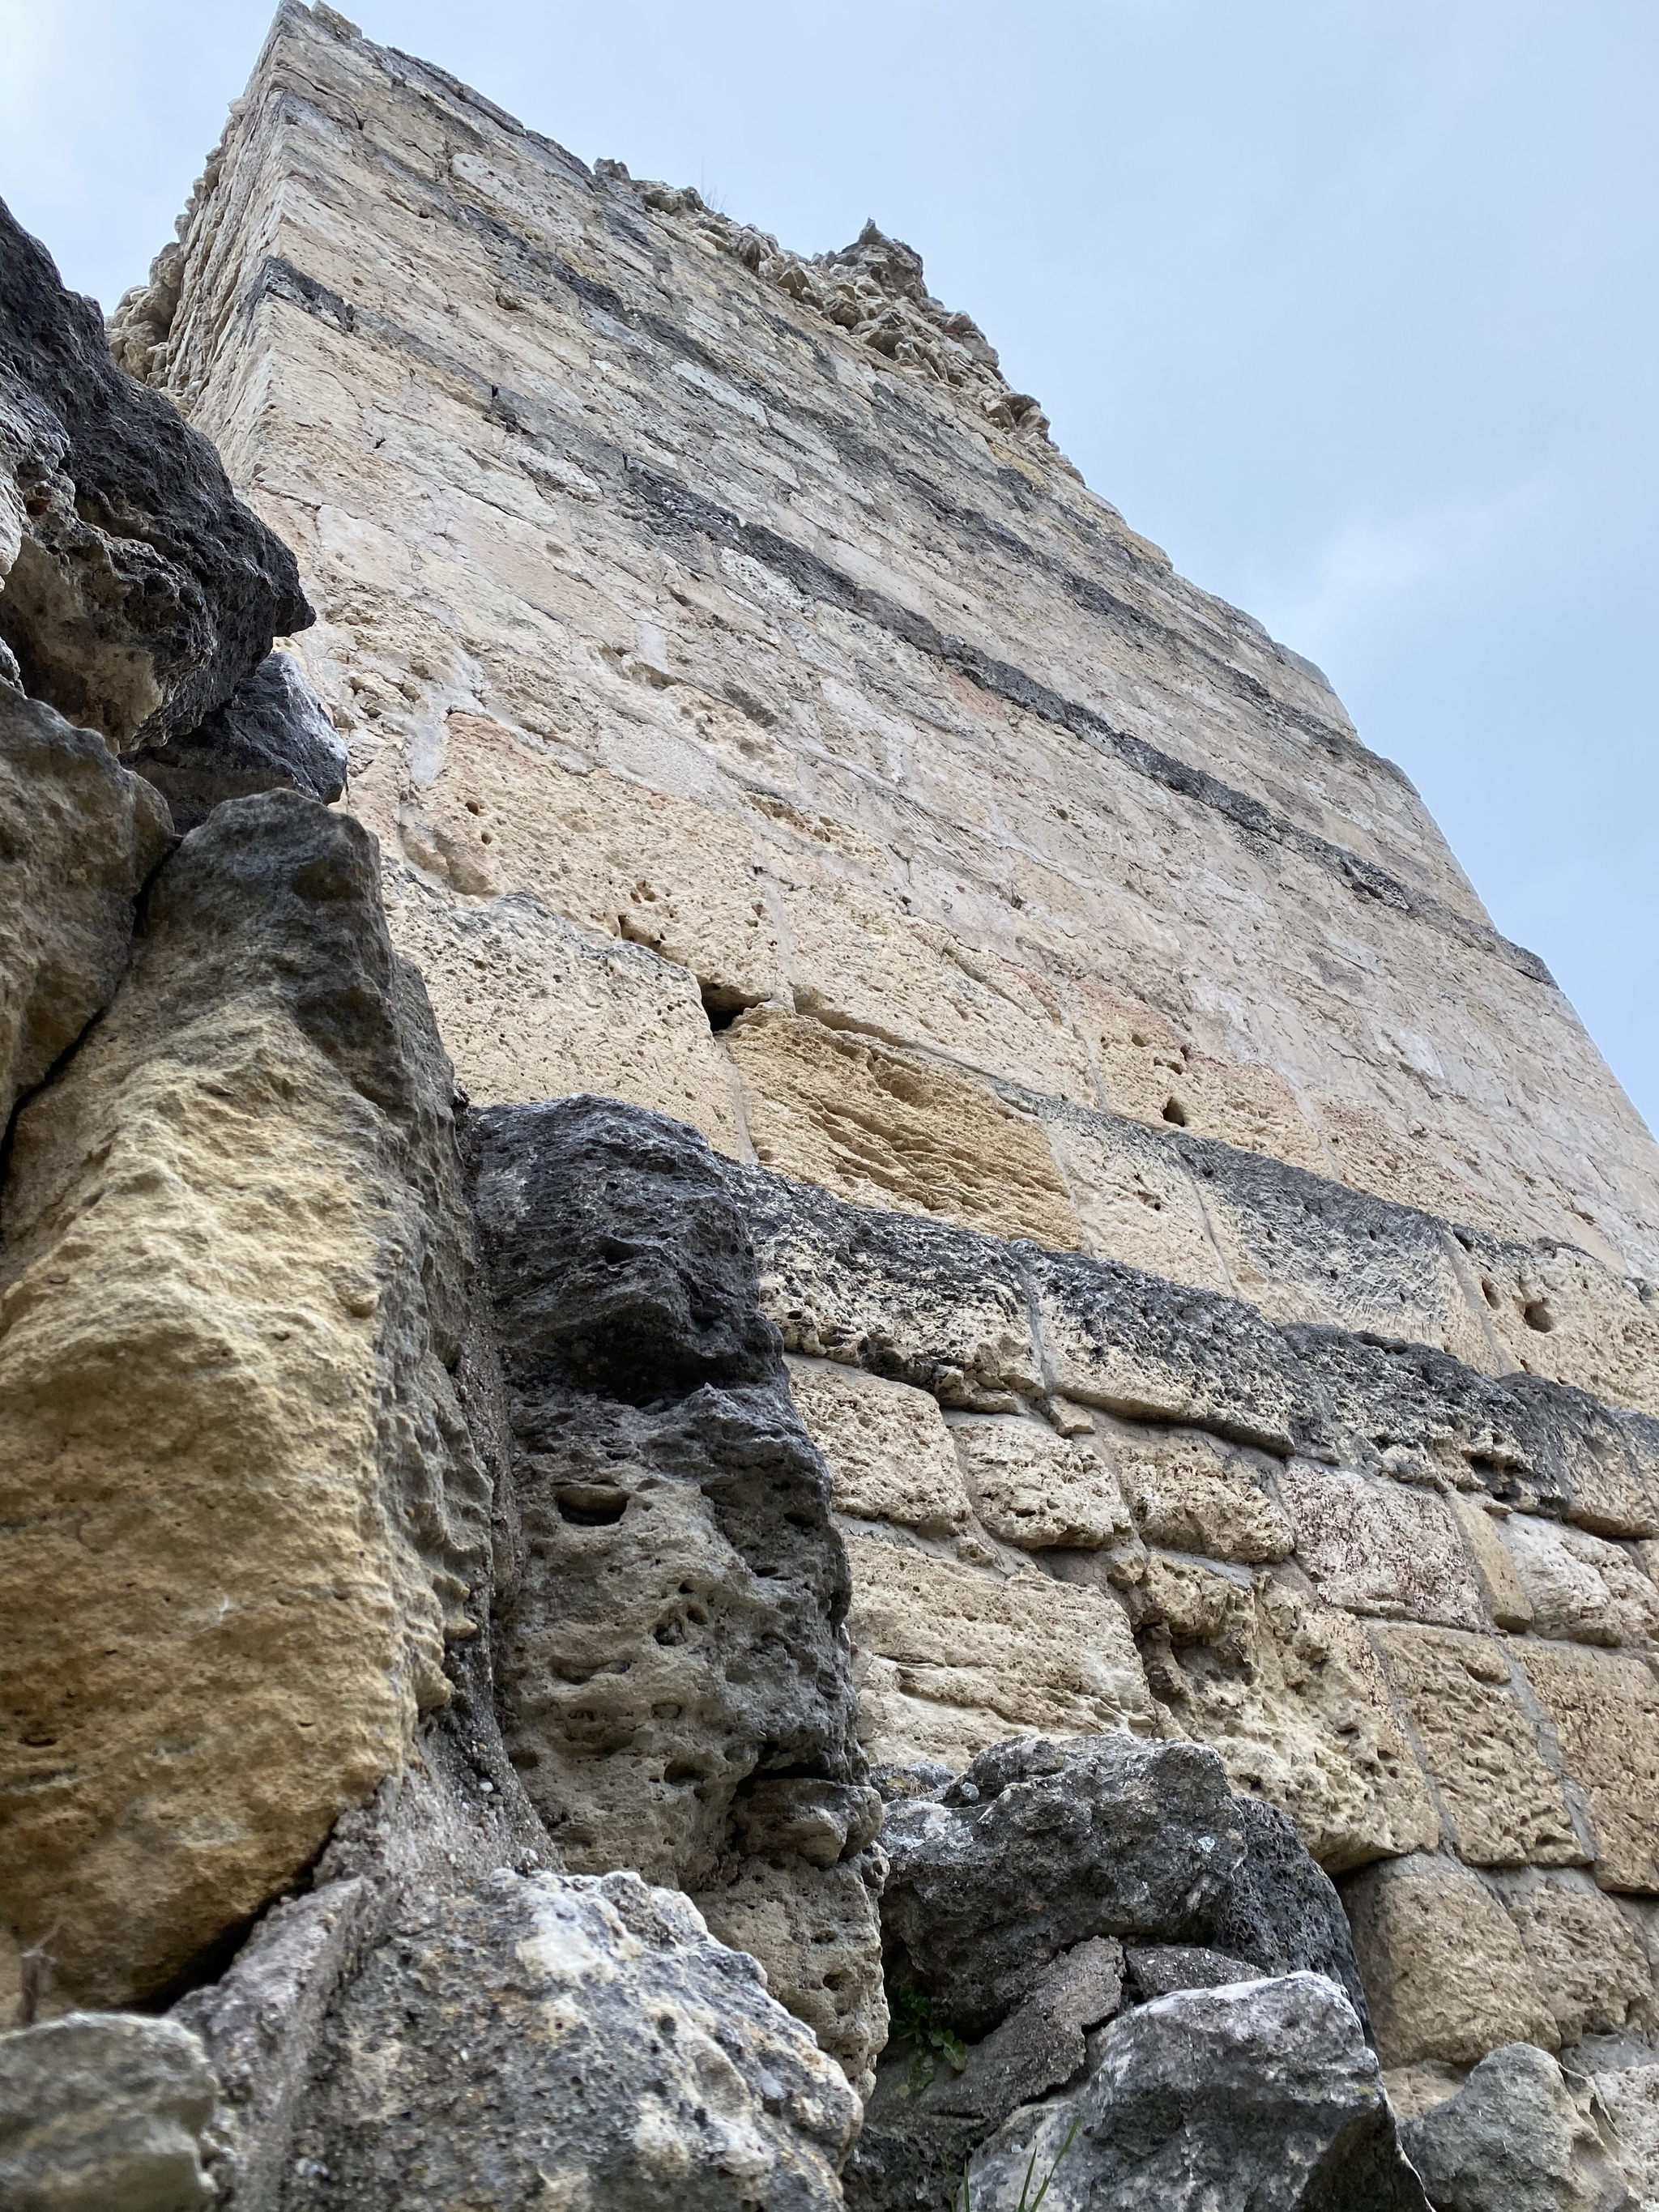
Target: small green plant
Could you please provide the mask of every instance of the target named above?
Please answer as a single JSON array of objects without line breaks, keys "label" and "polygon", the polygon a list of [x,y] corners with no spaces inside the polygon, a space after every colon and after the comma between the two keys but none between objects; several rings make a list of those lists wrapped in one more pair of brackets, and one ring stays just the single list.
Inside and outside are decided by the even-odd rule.
[{"label": "small green plant", "polygon": [[[1060,2165],[1071,2148],[1080,2124],[1080,2115],[1073,2118],[1062,2143],[1034,2197],[1031,2193],[1036,2163],[1036,2153],[1034,2149],[1027,2167],[1016,2212],[1038,2212]],[[969,2162],[964,2159],[959,2198],[959,2212],[972,2212]]]},{"label": "small green plant", "polygon": [[966,2065],[967,2052],[960,2039],[948,2028],[936,2025],[932,2019],[930,2001],[925,1992],[911,1985],[895,1991],[890,2002],[890,2037],[894,2042],[909,2042],[914,2049],[908,2076],[901,2094],[906,2096],[918,2095],[937,2077],[937,2053],[959,2074]]}]

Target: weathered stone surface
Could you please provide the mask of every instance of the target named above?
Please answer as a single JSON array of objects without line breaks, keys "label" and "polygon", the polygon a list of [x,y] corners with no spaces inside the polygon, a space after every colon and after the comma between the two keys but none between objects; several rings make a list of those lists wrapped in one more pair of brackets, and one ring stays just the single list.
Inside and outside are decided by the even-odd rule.
[{"label": "weathered stone surface", "polygon": [[1482,1497],[1471,1497],[1448,1487],[1446,1497],[1461,1528],[1473,1559],[1486,1607],[1496,1626],[1509,1630],[1523,1630],[1532,1626],[1532,1605],[1498,1529],[1507,1510]]},{"label": "weathered stone surface", "polygon": [[0,684],[0,1127],[8,1122],[17,1097],[40,1082],[112,996],[130,951],[137,895],[168,848],[170,829],[166,805],[145,782],[118,766],[100,737],[65,722],[52,708]]},{"label": "weathered stone surface", "polygon": [[12,2212],[189,2212],[213,2203],[216,2194],[202,2165],[203,2137],[215,2103],[217,2086],[203,2044],[191,2031],[170,2021],[120,2014],[73,2013],[48,2023],[0,2036],[0,2201]]},{"label": "weathered stone surface", "polygon": [[1659,2196],[1659,2065],[1638,2065],[1599,2069],[1593,2076],[1595,2092],[1613,2131],[1619,2164],[1644,2211]]},{"label": "weathered stone surface", "polygon": [[1020,1737],[980,1755],[941,1798],[890,1805],[883,1836],[892,1863],[882,1911],[890,1950],[932,2000],[935,2018],[969,2035],[982,2033],[1025,1999],[1050,1959],[1091,1937],[1112,1935],[1214,1945],[1268,1972],[1311,1967],[1359,1991],[1346,1927],[1334,1891],[1303,1850],[1280,1814],[1234,1797],[1215,1756],[1194,1746],[1139,1744],[1126,1736],[1103,1736],[1069,1745]]},{"label": "weathered stone surface", "polygon": [[1201,1200],[1169,1123],[1148,1129],[1139,1121],[1080,1108],[1068,1102],[1023,1097],[1020,1102],[1039,1116],[1066,1183],[1085,1249],[1095,1255],[1229,1296],[1235,1286],[1212,1236]]},{"label": "weathered stone surface", "polygon": [[1164,1996],[1179,1990],[1216,1987],[1260,1978],[1256,1970],[1243,1961],[1199,1945],[1126,1945],[1124,1960],[1138,1995],[1144,2000]]},{"label": "weathered stone surface", "polygon": [[1024,1549],[1095,1549],[1113,1546],[1133,1535],[1133,1526],[1112,1470],[1091,1440],[1065,1441],[1036,1420],[956,1416],[951,1431],[980,1521],[994,1538]]},{"label": "weathered stone surface", "polygon": [[1610,1889],[1659,1893],[1659,1832],[1656,1832],[1652,1809],[1659,1799],[1659,1684],[1649,1665],[1634,1658],[1529,1638],[1517,1647],[1517,1656],[1558,1737],[1567,1771],[1587,1793],[1597,1852],[1593,1870],[1598,1882]]},{"label": "weathered stone surface", "polygon": [[1260,1458],[1253,1460],[1200,1432],[1116,1425],[1109,1433],[1109,1447],[1136,1526],[1148,1544],[1249,1565],[1281,1560],[1293,1551],[1296,1540],[1289,1519],[1267,1487],[1266,1468]]},{"label": "weathered stone surface", "polygon": [[1035,1730],[1054,1735],[1089,1735],[1119,1726],[1150,1733],[1155,1715],[1123,1607],[1111,1592],[1060,1582],[1031,1569],[1005,1577],[927,1550],[848,1531],[854,1594],[848,1623],[859,1699],[860,1738],[872,1760],[899,1763],[935,1759],[957,1767],[1009,1735]]},{"label": "weathered stone surface", "polygon": [[1180,1991],[1124,2014],[1103,2033],[1096,2069],[1077,2092],[1023,2109],[975,2158],[970,2171],[973,2202],[990,2212],[1015,2212],[1034,2162],[1033,2188],[1052,2172],[1046,2203],[1066,2212],[1111,2206],[1115,2212],[1206,2212],[1210,2206],[1246,2205],[1272,2212],[1429,2212],[1421,2185],[1401,2153],[1376,2057],[1341,1991],[1321,1975],[1298,1973],[1219,1989]]},{"label": "weathered stone surface", "polygon": [[968,1525],[973,1510],[951,1436],[936,1401],[929,1393],[829,1362],[791,1358],[788,1363],[792,1395],[805,1423],[830,1469],[836,1511],[859,1518],[887,1521],[937,1536],[955,1535]]},{"label": "weathered stone surface", "polygon": [[799,1017],[763,1009],[745,1013],[726,1032],[727,1047],[744,1085],[746,1122],[759,1164],[784,1175],[815,1182],[854,1203],[934,1215],[1004,1237],[1027,1236],[1060,1249],[1082,1243],[1078,1221],[1040,1124],[1011,1109],[987,1086],[948,1068]]},{"label": "weathered stone surface", "polygon": [[347,750],[295,659],[284,653],[272,653],[220,704],[188,732],[165,734],[136,751],[133,764],[167,797],[175,827],[183,833],[198,825],[223,800],[276,788],[291,788],[330,805],[343,796],[347,774]]},{"label": "weathered stone surface", "polygon": [[1659,1633],[1659,1590],[1636,1561],[1617,1545],[1583,1530],[1516,1513],[1502,1522],[1502,1539],[1512,1560],[1531,1613],[1530,1625],[1538,1635],[1605,1646],[1651,1644]]},{"label": "weathered stone surface", "polygon": [[1394,1481],[1348,1475],[1293,1460],[1279,1477],[1279,1492],[1295,1531],[1297,1555],[1324,1599],[1350,1611],[1477,1631],[1486,1625],[1481,1595],[1461,1532],[1445,1502],[1433,1492]]},{"label": "weathered stone surface", "polygon": [[1495,1638],[1401,1626],[1375,1632],[1389,1680],[1410,1721],[1422,1758],[1451,1826],[1450,1843],[1465,1860],[1481,1866],[1558,1865],[1581,1863],[1588,1855],[1575,1829],[1560,1781],[1541,1754],[1537,1726],[1516,1692],[1509,1650]]},{"label": "weathered stone surface", "polygon": [[1286,1809],[1310,1853],[1330,1872],[1348,1869],[1385,1855],[1435,1847],[1440,1826],[1415,1757],[1390,1702],[1379,1664],[1358,1622],[1311,1599],[1288,1580],[1243,1577],[1155,1556],[1134,1598],[1144,1626],[1139,1638],[1164,1730],[1215,1747],[1235,1787]]},{"label": "weathered stone surface", "polygon": [[1365,1870],[1344,1882],[1342,1893],[1382,2061],[1386,2067],[1410,2066],[1427,2058],[1468,2065],[1508,2041],[1527,2041],[1553,2051],[1561,2036],[1518,1931],[1497,1896],[1473,1873],[1449,1858],[1412,1857]]},{"label": "weathered stone surface", "polygon": [[1522,1244],[1465,1230],[1460,1237],[1482,1290],[1490,1326],[1512,1362],[1529,1374],[1558,1380],[1613,1403],[1652,1411],[1659,1407],[1659,1316],[1651,1306],[1649,1285],[1571,1242]]},{"label": "weathered stone surface", "polygon": [[834,2062],[767,1992],[754,1960],[715,1944],[688,1900],[623,1872],[602,1877],[522,1876],[503,1869],[465,1891],[414,1899],[339,1997],[283,2202],[296,2211],[362,2212],[393,2203],[416,2212],[447,2212],[457,2204],[550,2201],[631,2208],[674,2202],[726,2212],[734,2203],[775,2205],[783,2212],[839,2203],[836,2173],[858,2125],[858,2103]]},{"label": "weathered stone surface", "polygon": [[118,2003],[155,1995],[298,1876],[343,1808],[363,1800],[404,1759],[418,1712],[446,1700],[445,1638],[476,1635],[488,1491],[453,1395],[470,1248],[451,1136],[451,1079],[416,979],[394,959],[380,914],[373,844],[358,825],[289,792],[232,802],[184,843],[153,885],[132,969],[94,1036],[19,1118],[6,1198],[0,1401],[3,1407],[7,1723],[0,1758],[4,1911],[19,1938],[46,1955],[53,2002]]},{"label": "weathered stone surface", "polygon": [[1650,2033],[1656,2023],[1652,1970],[1642,1939],[1617,1905],[1583,1875],[1528,1880],[1503,1886],[1503,1901],[1520,1935],[1536,1980],[1551,2010],[1563,2045],[1575,2045],[1586,2036]]},{"label": "weathered stone surface", "polygon": [[299,631],[312,620],[291,552],[235,498],[216,453],[162,398],[129,380],[110,360],[96,304],[64,291],[48,254],[0,206],[0,471],[9,520],[0,546],[0,637],[15,658],[26,690],[120,747],[193,726],[270,652],[272,636]]},{"label": "weathered stone surface", "polygon": [[1481,2060],[1456,2094],[1401,2127],[1401,2142],[1420,2173],[1437,2212],[1637,2212],[1637,2202],[1597,2130],[1585,2100],[1576,2098],[1552,2057],[1524,2042],[1497,2049]]}]

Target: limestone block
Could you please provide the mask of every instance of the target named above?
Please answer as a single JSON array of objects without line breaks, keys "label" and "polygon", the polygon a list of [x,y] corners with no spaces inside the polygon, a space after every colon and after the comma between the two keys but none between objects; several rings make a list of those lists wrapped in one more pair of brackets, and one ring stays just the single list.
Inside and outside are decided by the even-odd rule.
[{"label": "limestone block", "polygon": [[1564,2045],[1576,2044],[1585,2035],[1641,2034],[1654,2026],[1654,1990],[1651,1967],[1641,1936],[1614,1901],[1582,1876],[1534,1879],[1501,1889],[1503,1902],[1519,1932],[1535,1978],[1550,2008]]},{"label": "limestone block", "polygon": [[1512,1502],[1523,1508],[1546,1507],[1572,1523],[1608,1538],[1644,1539],[1659,1535],[1659,1451],[1655,1450],[1654,1424],[1645,1413],[1620,1413],[1575,1388],[1524,1373],[1504,1377],[1503,1393],[1517,1408],[1524,1446],[1521,1466],[1510,1479]]},{"label": "limestone block", "polygon": [[1561,2036],[1517,1930],[1496,1895],[1471,1872],[1448,1859],[1414,1857],[1360,1872],[1341,1885],[1382,2063],[1390,2069],[1435,2059],[1467,2066],[1508,2042],[1530,2042],[1551,2051],[1559,2047]]},{"label": "limestone block", "polygon": [[290,792],[231,802],[183,844],[153,885],[132,969],[96,1031],[19,1119],[8,1192],[0,1346],[8,1724],[0,1753],[0,1893],[16,1935],[48,1955],[57,2002],[118,2003],[155,1995],[310,1864],[337,1815],[399,1766],[420,1711],[445,1702],[444,1639],[477,1632],[467,1601],[483,1574],[488,1486],[466,1435],[446,1364],[458,1358],[470,1241],[453,1152],[450,1075],[416,980],[392,955],[380,910],[373,844],[357,824]]},{"label": "limestone block", "polygon": [[1047,1099],[1036,1105],[1067,1185],[1085,1248],[1098,1257],[1228,1295],[1236,1288],[1212,1237],[1188,1168],[1165,1124],[1154,1132],[1133,1121]]},{"label": "limestone block", "polygon": [[982,1747],[1023,1730],[1067,1737],[1125,1727],[1144,1733],[1153,1726],[1153,1710],[1124,1612],[1115,1598],[1097,1589],[1060,1583],[1033,1570],[1004,1578],[918,1548],[848,1533],[854,1595],[848,1620],[859,1692],[860,1737],[872,1760],[903,1763],[932,1759],[960,1767]]},{"label": "limestone block", "polygon": [[1285,1809],[1313,1856],[1330,1872],[1352,1868],[1379,1856],[1434,1847],[1439,1825],[1414,1756],[1390,1704],[1382,1672],[1358,1622],[1268,1576],[1235,1579],[1194,1564],[1164,1559],[1153,1562],[1139,1599],[1147,1626],[1140,1638],[1164,1730],[1212,1745],[1219,1753],[1234,1787]]},{"label": "limestone block", "polygon": [[1532,1625],[1532,1607],[1514,1562],[1499,1532],[1504,1509],[1491,1506],[1486,1499],[1466,1496],[1449,1486],[1443,1494],[1459,1524],[1474,1559],[1486,1607],[1495,1624],[1501,1629],[1524,1630]]},{"label": "limestone block", "polygon": [[1659,1313],[1650,1302],[1654,1294],[1639,1280],[1616,1273],[1595,1256],[1570,1244],[1522,1244],[1471,1231],[1463,1240],[1481,1287],[1491,1326],[1513,1362],[1531,1374],[1568,1383],[1613,1404],[1659,1413]]},{"label": "limestone block", "polygon": [[769,1993],[809,2029],[862,2096],[874,2085],[874,2062],[888,2039],[889,2017],[882,1976],[881,1931],[878,1901],[886,1861],[878,1852],[866,1851],[825,1869],[790,1855],[747,1857],[727,1883],[696,1893],[693,1900],[716,1940],[759,1960]]},{"label": "limestone block", "polygon": [[859,2106],[840,2069],[771,1996],[755,1961],[714,1942],[688,1899],[621,1872],[595,1878],[500,1871],[452,1894],[416,1893],[338,2000],[328,2065],[308,2100],[283,2197],[300,2212],[356,2202],[428,2212],[483,2203],[649,2205],[672,2199],[693,2212],[726,2212],[738,2192],[785,2212],[827,2212],[841,2200],[836,2174],[858,2127]]},{"label": "limestone block", "polygon": [[112,995],[129,954],[137,895],[168,848],[171,829],[165,804],[149,785],[118,766],[100,736],[76,728],[43,702],[25,700],[0,683],[0,1125],[8,1122],[18,1097],[40,1082]]},{"label": "limestone block", "polygon": [[1391,1684],[1409,1718],[1422,1758],[1451,1824],[1455,1847],[1464,1860],[1481,1866],[1558,1865],[1580,1863],[1587,1855],[1576,1833],[1560,1781],[1541,1755],[1535,1726],[1514,1691],[1509,1652],[1496,1638],[1444,1630],[1399,1626],[1373,1632]]},{"label": "limestone block", "polygon": [[203,2168],[204,2137],[214,2107],[217,2085],[201,2039],[185,2027],[166,2019],[80,2012],[0,2038],[0,2200],[13,2212],[192,2212],[214,2202],[216,2193]]},{"label": "limestone block", "polygon": [[1541,1636],[1606,1646],[1650,1644],[1659,1633],[1659,1589],[1626,1550],[1583,1530],[1516,1513],[1502,1522],[1502,1536],[1532,1612],[1532,1627]]},{"label": "limestone block", "polygon": [[1251,1307],[1197,1290],[1188,1290],[1108,1261],[1040,1255],[1032,1262],[1046,1362],[1053,1389],[1067,1397],[1126,1416],[1200,1425],[1236,1439],[1282,1450],[1291,1447],[1293,1437],[1322,1427],[1322,1413],[1305,1395],[1282,1340]]},{"label": "limestone block", "polygon": [[994,1538],[1024,1549],[1110,1547],[1134,1533],[1115,1475],[1091,1441],[1065,1441],[1034,1419],[957,1416],[951,1422],[951,1435],[981,1524]]},{"label": "limestone block", "polygon": [[1659,1802],[1659,1686],[1650,1668],[1639,1659],[1528,1638],[1513,1648],[1556,1734],[1567,1772],[1588,1794],[1597,1855],[1593,1869],[1596,1881],[1608,1889],[1659,1893],[1659,1835],[1655,1834],[1654,1808]]},{"label": "limestone block", "polygon": [[1149,1545],[1253,1565],[1283,1559],[1295,1548],[1290,1521],[1267,1489],[1263,1463],[1201,1432],[1115,1423],[1104,1431],[1135,1526]]},{"label": "limestone block", "polygon": [[1042,1365],[1033,1339],[1026,1278],[1019,1255],[1005,1243],[921,1218],[843,1206],[823,1193],[756,1170],[730,1170],[726,1180],[743,1207],[759,1261],[762,1303],[792,1352],[848,1361],[931,1391],[943,1403],[1012,1411],[1017,1394],[1038,1395],[1043,1389]]},{"label": "limestone block", "polygon": [[1326,1601],[1355,1612],[1474,1631],[1486,1626],[1481,1597],[1459,1527],[1443,1499],[1434,1492],[1390,1480],[1362,1478],[1292,1459],[1279,1475],[1279,1492],[1295,1531],[1297,1558]]},{"label": "limestone block", "polygon": [[386,913],[395,944],[420,968],[459,1080],[475,1106],[553,1097],[579,1091],[612,1096],[691,1123],[727,1157],[740,1156],[742,1146],[732,1079],[702,1004],[695,975],[644,948],[583,932],[522,893],[468,906],[447,899],[410,868],[389,871]]},{"label": "limestone block", "polygon": [[970,1521],[973,1510],[949,1431],[936,1401],[927,1392],[831,1363],[793,1358],[787,1362],[793,1397],[808,1431],[830,1468],[836,1510],[860,1519],[888,1521],[939,1537],[959,1534]]},{"label": "limestone block", "polygon": [[1547,2053],[1519,2042],[1493,2051],[1480,2062],[1458,2092],[1401,2128],[1401,2142],[1437,2206],[1457,2207],[1457,2212],[1638,2212],[1637,2203],[1603,2137],[1588,2096],[1576,2095],[1559,2066]]},{"label": "limestone block", "polygon": [[1015,1112],[985,1085],[938,1065],[799,1017],[759,1009],[742,1016],[726,1033],[726,1046],[744,1084],[747,1126],[759,1164],[789,1176],[821,1184],[850,1202],[935,1215],[1005,1237],[1028,1236],[1056,1249],[1075,1249],[1082,1240],[1078,1221],[1040,1124]]}]

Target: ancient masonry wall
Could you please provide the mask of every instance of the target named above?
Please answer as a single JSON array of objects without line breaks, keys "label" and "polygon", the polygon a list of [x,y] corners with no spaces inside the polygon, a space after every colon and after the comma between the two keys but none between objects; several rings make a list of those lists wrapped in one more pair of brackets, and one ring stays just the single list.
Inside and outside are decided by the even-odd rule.
[{"label": "ancient masonry wall", "polygon": [[1498,935],[1406,778],[1363,745],[1320,673],[1191,585],[1077,477],[972,323],[928,297],[916,256],[872,230],[845,253],[805,262],[683,192],[583,165],[432,68],[368,44],[329,10],[288,5],[170,249],[116,319],[115,351],[216,441],[240,491],[295,549],[319,622],[295,646],[351,752],[348,808],[380,838],[392,939],[418,965],[473,1107],[597,1091],[691,1122],[735,1165],[802,1413],[830,1464],[850,1556],[861,1734],[872,1759],[953,1764],[1010,1734],[1128,1730],[1215,1744],[1236,1786],[1281,1804],[1346,1893],[1385,2062],[1468,2062],[1498,2044],[1647,2033],[1659,1949],[1659,1154],[1541,963]]}]

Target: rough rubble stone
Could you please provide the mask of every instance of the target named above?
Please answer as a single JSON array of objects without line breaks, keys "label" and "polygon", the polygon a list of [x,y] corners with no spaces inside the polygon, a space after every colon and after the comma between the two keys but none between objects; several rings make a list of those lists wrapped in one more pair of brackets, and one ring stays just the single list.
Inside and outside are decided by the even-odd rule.
[{"label": "rough rubble stone", "polygon": [[187,732],[172,734],[140,748],[132,757],[134,767],[167,797],[176,828],[183,833],[198,825],[223,800],[276,788],[292,788],[328,805],[340,799],[346,786],[347,750],[295,659],[284,653],[270,653],[224,702]]},{"label": "rough rubble stone", "polygon": [[112,996],[129,954],[137,896],[168,848],[171,830],[166,805],[147,783],[119,767],[100,736],[71,726],[46,704],[26,700],[0,684],[0,1128],[9,1122],[16,1099],[40,1081]]},{"label": "rough rubble stone", "polygon": [[[1072,2212],[1212,2212],[1212,2208],[1250,2206],[1252,2212],[1428,2212],[1428,2201],[1401,2150],[1376,2057],[1341,1990],[1321,1975],[1302,1972],[1220,1988],[1179,1991],[1122,2014],[1100,2037],[1093,2070],[1079,2089],[1018,2111],[971,2162],[972,2203],[984,2212],[1015,2212],[1034,2160],[1036,2185],[1053,2170],[1045,2206]],[[1060,2155],[1074,2121],[1077,2135]]]},{"label": "rough rubble stone", "polygon": [[686,1899],[620,1872],[600,1877],[518,1875],[504,1869],[466,1889],[411,1900],[338,1998],[290,2171],[288,2212],[453,2212],[458,2205],[566,2203],[627,2212],[672,2204],[717,2212],[803,2212],[841,2202],[836,2174],[858,2126],[859,2106],[840,2069],[767,1991],[754,1960],[716,1944]]},{"label": "rough rubble stone", "polygon": [[16,520],[0,542],[0,637],[15,657],[26,690],[121,748],[192,727],[270,653],[272,637],[301,631],[313,621],[292,554],[234,495],[216,451],[162,396],[134,382],[112,362],[95,303],[64,291],[46,252],[0,205],[0,483]]},{"label": "rough rubble stone", "polygon": [[1197,1946],[1168,1945],[1125,1946],[1125,1962],[1139,1997],[1146,2000],[1164,1996],[1179,1990],[1218,1987],[1232,1983],[1261,1978],[1255,1967],[1220,1952]]},{"label": "rough rubble stone", "polygon": [[1455,2094],[1401,2127],[1401,2143],[1420,2173],[1437,2212],[1637,2212],[1637,2200],[1602,2141],[1584,2101],[1575,2096],[1553,2057],[1525,2042],[1501,2046],[1481,2059]]},{"label": "rough rubble stone", "polygon": [[214,2203],[216,2193],[203,2167],[203,2140],[216,2100],[216,2082],[206,2051],[196,2034],[172,2021],[127,2014],[76,2013],[0,2037],[0,2201],[9,2212],[192,2212]]},{"label": "rough rubble stone", "polygon": [[1334,1891],[1303,1850],[1282,1814],[1232,1796],[1216,1755],[1198,1747],[1101,1736],[1066,1744],[1018,1738],[981,1753],[941,1798],[890,1804],[882,1837],[892,1863],[882,1911],[890,1954],[930,1996],[937,2019],[964,2034],[983,2034],[1024,1998],[1050,1958],[1092,1936],[1112,1936],[1212,1945],[1272,1973],[1306,1968],[1332,1975],[1362,2003],[1346,1925]]},{"label": "rough rubble stone", "polygon": [[362,1802],[404,1758],[419,1712],[447,1700],[446,1642],[477,1635],[489,1492],[454,1395],[471,1252],[452,1127],[451,1079],[416,978],[392,954],[380,910],[374,845],[359,825],[290,792],[230,802],[182,845],[153,884],[133,964],[104,1020],[19,1118],[5,1197],[0,1345],[6,1728],[0,1736],[0,1917],[42,1957],[52,2003],[118,2004],[155,1996],[301,1875],[343,1808]]}]

